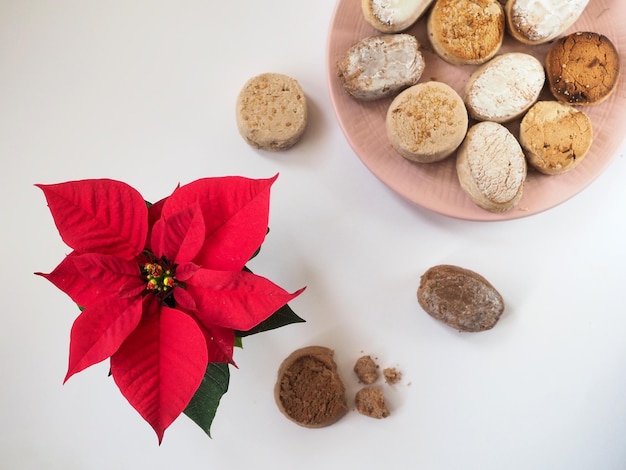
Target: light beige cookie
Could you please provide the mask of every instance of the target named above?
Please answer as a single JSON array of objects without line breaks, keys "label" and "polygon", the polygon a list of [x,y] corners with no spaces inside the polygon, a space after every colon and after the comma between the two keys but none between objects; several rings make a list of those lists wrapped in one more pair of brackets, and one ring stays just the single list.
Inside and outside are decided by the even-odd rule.
[{"label": "light beige cookie", "polygon": [[608,98],[614,91],[617,85],[620,73],[620,57],[614,45],[606,36],[593,32],[577,32],[558,39],[554,44],[546,56],[546,72],[551,92],[559,101],[580,106],[599,104]]},{"label": "light beige cookie", "polygon": [[498,123],[485,121],[472,126],[469,130],[465,140],[457,152],[456,168],[460,185],[476,205],[492,212],[503,212],[509,210],[517,204],[522,196],[527,169],[524,153],[519,143],[507,128]]},{"label": "light beige cookie", "polygon": [[481,64],[492,58],[499,50],[502,44],[505,30],[505,17],[502,5],[496,0],[437,0],[434,5],[429,15],[427,26],[428,35],[435,52],[446,61],[454,65],[473,64]]},{"label": "light beige cookie", "polygon": [[296,80],[286,75],[275,73],[265,73],[250,79],[244,86],[238,96],[236,106],[236,117],[238,130],[247,143],[256,148],[273,151],[288,149],[298,142],[305,130],[308,122],[307,107],[307,100],[301,87]]},{"label": "light beige cookie", "polygon": [[435,81],[429,81],[415,85],[401,92],[392,102],[388,109],[386,117],[386,130],[389,142],[398,153],[409,160],[422,163],[430,163],[442,160],[452,154],[462,142],[468,127],[468,117],[466,108],[460,96],[447,84]]},{"label": "light beige cookie", "polygon": [[583,160],[591,146],[593,138],[592,123],[587,115],[569,105],[555,101],[540,101],[535,104],[522,119],[520,127],[520,142],[525,152],[529,164],[542,173],[550,175],[561,174],[574,168]]},{"label": "light beige cookie", "polygon": [[508,0],[505,6],[508,30],[513,37],[523,43],[533,45],[546,43],[556,38],[568,29],[581,15],[589,2],[589,0]]},{"label": "light beige cookie", "polygon": [[545,80],[545,73],[542,63],[533,56],[528,54],[517,52],[513,52],[499,55],[477,69],[470,77],[467,84],[464,99],[471,117],[480,121],[492,121],[500,123],[508,122],[519,117],[536,102],[543,88]]},{"label": "light beige cookie", "polygon": [[395,93],[402,89],[417,83],[422,75],[425,65],[418,41],[413,35],[398,33],[400,34],[373,36],[365,38],[351,47],[337,63],[338,76],[343,87],[348,93],[358,99],[369,101],[385,97]]},{"label": "light beige cookie", "polygon": [[403,31],[407,29],[415,23],[429,7],[433,0],[361,0],[362,11],[365,19],[369,24],[379,31],[386,33],[395,33]]}]

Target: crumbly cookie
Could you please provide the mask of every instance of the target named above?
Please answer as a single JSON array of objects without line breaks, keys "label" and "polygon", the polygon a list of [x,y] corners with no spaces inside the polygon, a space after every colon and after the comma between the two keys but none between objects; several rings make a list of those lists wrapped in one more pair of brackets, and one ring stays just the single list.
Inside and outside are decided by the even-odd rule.
[{"label": "crumbly cookie", "polygon": [[390,416],[390,412],[387,406],[383,392],[379,388],[373,387],[365,387],[358,391],[355,397],[355,405],[358,412],[366,416],[378,419],[381,419]]},{"label": "crumbly cookie", "polygon": [[546,57],[546,72],[552,94],[561,102],[576,105],[592,105],[600,103],[607,99],[615,90],[619,77],[620,58],[615,46],[606,36],[593,32],[577,32],[561,38],[554,43]]},{"label": "crumbly cookie", "polygon": [[369,384],[375,383],[379,376],[378,366],[372,358],[368,355],[359,358],[356,362],[354,367],[354,371],[360,383]]},{"label": "crumbly cookie", "polygon": [[498,51],[502,45],[505,29],[505,16],[503,6],[496,0],[437,0],[434,5],[429,15],[427,26],[428,35],[435,52],[446,61],[454,65],[473,64],[481,64],[492,58]]},{"label": "crumbly cookie", "polygon": [[398,153],[409,160],[422,163],[429,163],[439,161],[447,157],[455,151],[462,142],[468,127],[468,114],[462,99],[450,86],[442,82],[430,81],[415,85],[401,92],[392,102],[388,109],[386,117],[386,129],[389,142]]},{"label": "crumbly cookie", "polygon": [[284,360],[279,369],[277,381],[274,390],[275,401],[279,409],[287,418],[304,427],[311,428],[319,428],[333,424],[345,415],[348,409],[345,393],[345,387],[337,371],[337,366],[333,359],[334,351],[328,348],[319,346],[309,346],[295,351]]},{"label": "crumbly cookie", "polygon": [[297,143],[305,131],[308,120],[306,97],[299,83],[294,79],[286,75],[275,73],[265,73],[249,79],[238,95],[236,106],[236,115],[238,130],[247,143],[256,148],[273,151],[288,149]]},{"label": "crumbly cookie", "polygon": [[540,101],[535,104],[522,119],[520,127],[520,142],[525,152],[529,164],[542,173],[550,175],[561,174],[574,168],[583,160],[592,144],[593,134],[591,121],[587,115],[569,105],[555,101]]}]

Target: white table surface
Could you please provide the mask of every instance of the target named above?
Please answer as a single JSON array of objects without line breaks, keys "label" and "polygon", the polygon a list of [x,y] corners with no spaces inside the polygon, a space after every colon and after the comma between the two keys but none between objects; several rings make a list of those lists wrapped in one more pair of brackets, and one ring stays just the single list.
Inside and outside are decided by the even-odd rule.
[{"label": "white table surface", "polygon": [[[0,468],[10,469],[399,468],[432,469],[626,469],[626,187],[624,147],[605,172],[582,194],[547,212],[511,222],[482,223],[462,221],[435,214],[403,201],[374,177],[351,150],[337,124],[328,94],[325,60],[326,39],[335,1],[240,1],[0,0],[0,154],[4,167],[0,189],[2,260],[0,283],[5,301],[0,329]],[[149,200],[167,195],[176,184],[207,176],[236,175],[266,177],[281,173],[272,190],[270,234],[252,268],[291,291],[306,285],[306,292],[290,304],[307,322],[249,338],[234,355],[238,365],[214,422],[211,439],[183,415],[167,430],[160,448],[154,432],[125,401],[107,374],[108,363],[97,364],[64,384],[70,326],[77,313],[69,298],[32,272],[51,270],[68,251],[58,236],[41,192],[33,184],[109,176],[130,183]],[[398,366],[404,379],[393,387],[383,386],[393,415],[384,420],[372,420],[353,411],[330,428],[311,430],[294,425],[277,411],[272,393],[277,367],[292,350],[313,343],[333,348],[352,403],[357,384],[350,369],[363,352],[377,358],[381,367]],[[268,153],[251,149],[237,133],[234,112],[236,95],[248,77],[267,71],[289,74],[300,82],[310,102],[310,125],[300,144],[285,153]],[[493,331],[463,335],[433,320],[419,308],[415,295],[421,273],[442,262],[481,272],[502,293],[508,308]]]}]

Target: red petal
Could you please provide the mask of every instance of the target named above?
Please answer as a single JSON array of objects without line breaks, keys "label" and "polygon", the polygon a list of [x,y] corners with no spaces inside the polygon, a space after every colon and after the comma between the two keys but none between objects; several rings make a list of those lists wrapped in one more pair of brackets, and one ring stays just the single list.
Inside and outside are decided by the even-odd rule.
[{"label": "red petal", "polygon": [[196,202],[201,207],[206,229],[206,239],[201,251],[193,261],[206,268],[220,270],[239,271],[261,245],[267,232],[268,223],[270,187],[278,176],[268,179],[251,179],[239,177],[204,178],[180,187],[168,198],[163,207],[163,215],[168,216]]},{"label": "red petal", "polygon": [[118,350],[123,341],[128,337],[137,326],[141,318],[142,310],[142,300],[139,296],[132,299],[121,299],[115,296],[110,296],[84,310],[76,319],[72,327],[68,370],[64,381],[68,380],[74,374],[109,357]]},{"label": "red petal", "polygon": [[72,258],[78,272],[79,272],[103,293],[115,294],[119,294],[123,288],[125,292],[132,291],[138,293],[142,291],[146,284],[141,279],[141,272],[137,262],[125,260],[111,255],[105,255],[94,253],[81,254]]},{"label": "red petal", "polygon": [[204,327],[201,323],[198,323],[204,334],[207,346],[208,356],[208,362],[230,363],[236,366],[233,358],[235,334],[234,330],[216,326],[209,328]]},{"label": "red petal", "polygon": [[111,370],[114,380],[127,400],[153,428],[161,442],[165,430],[183,411],[200,385],[208,363],[206,342],[203,334],[195,320],[181,311],[162,306],[159,311],[152,311],[157,304],[153,302],[151,312],[146,312],[141,323],[111,358]]},{"label": "red petal", "polygon": [[245,331],[260,323],[302,292],[303,288],[292,295],[267,279],[252,273],[243,271],[235,272],[214,271],[200,268],[186,283],[187,290],[196,301],[197,309],[195,313],[204,325],[209,328],[214,325]]},{"label": "red petal", "polygon": [[61,262],[51,273],[47,274],[38,272],[34,274],[44,277],[65,293],[77,304],[83,306],[90,304],[93,300],[98,298],[102,293],[99,287],[95,286],[78,271],[74,264],[73,259],[78,256],[74,251],[64,258]]},{"label": "red petal", "polygon": [[196,203],[170,215],[163,215],[154,225],[151,235],[151,245],[153,252],[157,258],[165,257],[177,264],[190,262],[198,253],[204,243],[205,235],[205,227],[203,217],[199,205]]},{"label": "red petal", "polygon": [[127,184],[117,181],[105,179],[92,179],[67,182],[58,184],[37,186],[43,190],[55,223],[64,242],[79,253],[94,252],[105,254],[113,254],[126,259],[132,259],[144,249],[148,227],[146,203],[138,192]]},{"label": "red petal", "polygon": [[197,306],[194,299],[184,288],[176,287],[173,292],[174,298],[178,307],[185,311],[189,312],[193,312],[197,311]]}]

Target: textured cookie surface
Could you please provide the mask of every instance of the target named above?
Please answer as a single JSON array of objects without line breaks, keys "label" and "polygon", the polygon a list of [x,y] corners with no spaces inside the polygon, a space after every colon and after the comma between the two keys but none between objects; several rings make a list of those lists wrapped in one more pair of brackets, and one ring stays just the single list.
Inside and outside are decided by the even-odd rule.
[{"label": "textured cookie surface", "polygon": [[529,164],[542,173],[550,175],[561,174],[574,168],[583,160],[592,144],[593,134],[591,121],[587,115],[569,105],[554,101],[539,101],[526,114],[520,124],[520,142],[525,151]]},{"label": "textured cookie surface", "polygon": [[514,52],[496,56],[473,73],[469,80],[466,88],[465,99],[469,113],[476,120],[486,120],[501,123],[508,122],[520,116],[536,102],[542,90],[545,80],[545,73],[542,63],[533,56],[523,53]]},{"label": "textured cookie surface", "polygon": [[589,2],[589,0],[508,0],[505,7],[508,27],[509,31],[513,37],[526,44],[543,44],[555,39],[574,23],[581,15]]},{"label": "textured cookie surface", "polygon": [[295,351],[286,358],[280,366],[274,392],[275,401],[279,409],[287,418],[304,427],[313,428],[325,427],[334,423],[345,415],[348,409],[345,394],[345,387],[337,371],[337,366],[333,359],[334,353],[331,349],[319,346],[309,346]]},{"label": "textured cookie surface", "polygon": [[482,276],[473,271],[452,265],[438,265],[427,270],[421,277],[417,295],[420,306],[431,316],[460,331],[477,332],[494,328],[504,310],[504,302],[499,292]]},{"label": "textured cookie surface", "polygon": [[383,392],[379,388],[373,387],[365,387],[358,391],[355,397],[355,406],[358,412],[366,416],[378,419],[386,418],[391,414],[387,406]]},{"label": "textured cookie surface", "polygon": [[274,73],[265,73],[252,78],[246,83],[238,95],[236,107],[236,115],[238,130],[247,143],[256,148],[267,150],[284,150],[290,148],[300,139],[306,128],[308,120],[306,98],[302,89],[296,80],[286,75]]},{"label": "textured cookie surface", "polygon": [[446,61],[456,65],[469,64],[482,64],[494,56],[501,47],[505,30],[505,16],[503,6],[496,0],[437,0],[430,13],[427,24],[428,34],[435,52]]},{"label": "textured cookie surface", "polygon": [[580,105],[591,105],[600,103],[609,97],[616,88],[619,76],[619,55],[614,45],[606,36],[593,32],[577,32],[561,38],[554,43],[546,58],[546,72],[552,94],[560,101],[571,104]]},{"label": "textured cookie surface", "polygon": [[405,30],[414,24],[434,0],[361,0],[361,5],[364,18],[369,24],[379,31],[386,33],[396,33]]},{"label": "textured cookie surface", "polygon": [[448,85],[441,82],[431,81],[415,85],[401,92],[392,102],[388,109],[386,117],[386,128],[388,139],[392,146],[400,155],[415,162],[428,163],[439,161],[450,155],[462,142],[468,127],[468,117],[465,105],[461,97]]},{"label": "textured cookie surface", "polygon": [[526,177],[527,169],[524,153],[518,141],[507,128],[500,124],[488,121],[483,121],[471,127],[457,154],[456,168],[460,184],[463,189],[478,206],[493,212],[503,212],[511,209],[519,202],[523,193],[523,185]]},{"label": "textured cookie surface", "polygon": [[385,97],[418,82],[423,72],[425,65],[417,40],[413,35],[405,34],[393,34],[367,37],[352,46],[337,63],[338,76],[343,87],[347,92],[356,98],[369,101]]}]

